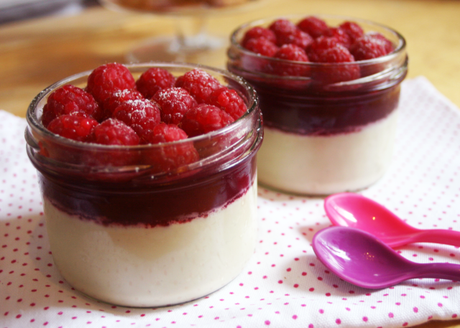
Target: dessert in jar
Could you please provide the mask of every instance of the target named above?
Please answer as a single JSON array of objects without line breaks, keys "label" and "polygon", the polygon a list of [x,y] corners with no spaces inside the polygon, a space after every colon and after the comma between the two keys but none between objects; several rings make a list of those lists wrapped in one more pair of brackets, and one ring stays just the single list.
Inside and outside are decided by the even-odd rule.
[{"label": "dessert in jar", "polygon": [[26,135],[28,155],[38,171],[51,250],[56,266],[69,284],[86,295],[111,304],[141,307],[162,306],[189,301],[206,295],[222,287],[236,277],[253,254],[256,237],[256,155],[262,140],[261,118],[255,91],[242,79],[227,72],[201,66],[161,63],[130,65],[110,63],[89,71],[69,77],[48,87],[33,100],[28,110]]},{"label": "dessert in jar", "polygon": [[227,66],[230,71],[243,77],[251,83],[258,93],[264,118],[264,143],[258,155],[258,178],[262,185],[287,192],[311,195],[322,195],[347,191],[354,191],[370,186],[384,174],[391,162],[397,122],[397,112],[401,83],[407,73],[406,41],[399,33],[387,27],[367,21],[346,17],[297,15],[286,17],[265,19],[248,23],[240,27],[232,34]]}]

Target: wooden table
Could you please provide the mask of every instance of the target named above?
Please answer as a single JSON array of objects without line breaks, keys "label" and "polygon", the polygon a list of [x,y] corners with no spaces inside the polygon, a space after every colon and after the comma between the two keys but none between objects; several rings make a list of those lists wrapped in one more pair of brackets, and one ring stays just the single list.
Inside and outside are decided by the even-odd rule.
[{"label": "wooden table", "polygon": [[[85,70],[92,69],[101,64],[114,61],[126,62],[125,55],[128,50],[144,39],[162,34],[173,34],[173,24],[170,17],[166,17],[113,12],[103,8],[94,7],[77,16],[65,17],[51,17],[9,24],[0,26],[0,108],[24,117],[29,102],[43,88],[64,77]],[[229,13],[209,20],[209,30],[219,35],[229,35],[237,25],[254,19],[278,15],[296,13],[338,14],[364,18],[390,26],[399,31],[407,40],[410,59],[408,78],[421,75],[426,76],[443,94],[460,108],[460,93],[458,87],[460,83],[460,21],[457,17],[460,13],[460,1],[397,0],[334,0],[315,1],[311,0],[269,0],[265,6],[246,12]],[[206,63],[224,68],[226,52],[222,51]]]},{"label": "wooden table", "polygon": [[[19,22],[0,26],[0,109],[9,111],[24,118],[29,103],[38,92],[50,84],[69,75],[94,68],[99,65],[108,62],[126,62],[125,55],[128,50],[146,38],[173,33],[173,23],[170,17],[153,16],[128,13],[113,12],[103,8],[93,7],[76,16],[66,17],[50,17]],[[348,15],[372,20],[392,27],[404,35],[407,41],[410,60],[408,78],[424,75],[448,98],[460,108],[460,32],[460,1],[397,0],[325,0],[321,1],[307,0],[271,0],[262,7],[246,12],[235,12],[209,18],[209,30],[219,35],[229,35],[236,26],[247,21],[264,17],[295,13]],[[460,320],[445,322],[430,322],[419,327],[460,327]],[[223,50],[205,63],[210,65],[225,67],[225,54]]]}]

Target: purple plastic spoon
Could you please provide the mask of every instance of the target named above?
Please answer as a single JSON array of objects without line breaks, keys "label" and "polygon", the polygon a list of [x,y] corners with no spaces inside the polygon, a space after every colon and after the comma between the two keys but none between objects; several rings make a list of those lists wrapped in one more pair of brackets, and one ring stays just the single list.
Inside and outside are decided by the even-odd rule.
[{"label": "purple plastic spoon", "polygon": [[451,230],[435,229],[417,229],[407,224],[390,211],[378,203],[361,195],[352,193],[339,193],[327,197],[324,202],[324,206],[326,213],[333,225],[357,228],[372,234],[387,244],[392,247],[397,247],[411,243],[419,242],[423,242],[445,244],[455,246],[460,246],[460,232]]},{"label": "purple plastic spoon", "polygon": [[313,248],[316,255],[323,264],[340,278],[357,286],[370,289],[380,289],[395,285],[405,280],[415,278],[434,278],[460,280],[460,265],[449,263],[415,263],[404,258],[387,245],[371,234],[355,228],[333,226],[319,231],[313,237]]}]

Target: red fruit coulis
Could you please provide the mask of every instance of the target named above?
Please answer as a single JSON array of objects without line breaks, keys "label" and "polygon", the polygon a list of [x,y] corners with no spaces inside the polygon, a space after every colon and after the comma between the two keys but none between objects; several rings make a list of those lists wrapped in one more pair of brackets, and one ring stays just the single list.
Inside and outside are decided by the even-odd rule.
[{"label": "red fruit coulis", "polygon": [[127,181],[90,181],[81,178],[83,174],[79,176],[66,175],[57,172],[53,174],[46,172],[47,178],[40,178],[43,197],[49,200],[59,210],[73,216],[105,225],[113,225],[131,226],[142,225],[146,227],[165,226],[175,223],[184,223],[196,218],[205,218],[211,213],[224,208],[248,192],[249,188],[255,183],[256,162],[254,155],[250,155],[240,162],[220,172],[218,166],[210,167],[173,181],[164,180],[159,182],[151,181],[150,176],[140,174]]},{"label": "red fruit coulis", "polygon": [[369,92],[365,94],[351,91],[335,94],[331,93],[320,96],[318,92],[313,92],[281,89],[261,81],[245,77],[257,90],[264,119],[264,126],[286,132],[304,135],[331,135],[358,131],[366,125],[377,121],[386,117],[398,107],[400,87],[396,86],[386,90]]}]

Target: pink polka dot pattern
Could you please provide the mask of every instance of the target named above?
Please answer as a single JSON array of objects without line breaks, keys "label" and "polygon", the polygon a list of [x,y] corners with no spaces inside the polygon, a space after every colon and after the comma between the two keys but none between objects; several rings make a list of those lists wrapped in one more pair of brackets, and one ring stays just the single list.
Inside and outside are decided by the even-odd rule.
[{"label": "pink polka dot pattern", "polygon": [[[88,298],[76,291],[61,278],[50,254],[36,174],[26,155],[23,134],[26,124],[24,120],[0,110],[0,326],[10,328],[37,327],[237,327],[402,327],[413,326],[431,320],[454,320],[460,316],[460,282],[435,279],[413,279],[387,289],[374,291],[365,290],[344,282],[329,271],[317,260],[311,247],[312,237],[317,231],[330,225],[322,207],[324,199],[292,196],[259,188],[258,212],[259,224],[257,249],[249,264],[235,280],[220,290],[204,298],[184,304],[165,308],[127,308],[109,305]],[[391,169],[378,183],[362,192],[366,196],[381,202],[410,224],[422,229],[436,228],[460,230],[460,111],[436,91],[426,79],[418,78],[403,82],[399,126],[395,155]],[[460,263],[460,250],[456,247],[433,244],[413,244],[400,249],[402,255],[416,262],[447,262]]]}]

